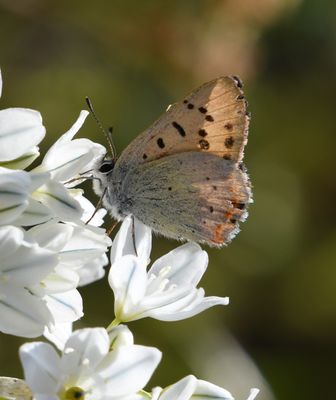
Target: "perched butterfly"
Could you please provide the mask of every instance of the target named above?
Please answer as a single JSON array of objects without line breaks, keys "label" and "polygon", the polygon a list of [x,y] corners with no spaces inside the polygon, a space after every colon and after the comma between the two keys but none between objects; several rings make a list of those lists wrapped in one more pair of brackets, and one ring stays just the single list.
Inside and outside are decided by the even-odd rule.
[{"label": "perched butterfly", "polygon": [[179,102],[173,105],[149,128],[132,141],[117,159],[111,142],[112,157],[105,157],[98,162],[94,169],[95,191],[103,197],[103,204],[118,221],[131,214],[158,233],[170,238],[206,243],[211,246],[221,246],[228,243],[239,230],[238,223],[247,217],[247,207],[251,201],[251,188],[248,176],[242,162],[244,149],[247,142],[249,115],[247,111],[247,103],[243,94],[241,81],[235,76],[221,77],[203,85]]}]

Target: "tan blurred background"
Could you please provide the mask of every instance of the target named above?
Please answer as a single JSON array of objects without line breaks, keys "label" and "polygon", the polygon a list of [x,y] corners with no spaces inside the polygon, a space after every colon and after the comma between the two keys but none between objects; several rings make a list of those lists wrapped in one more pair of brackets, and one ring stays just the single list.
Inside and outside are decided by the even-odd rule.
[{"label": "tan blurred background", "polygon": [[[329,0],[208,0],[90,1],[0,0],[0,61],[4,82],[1,108],[16,106],[35,108],[42,113],[48,134],[42,145],[42,153],[73,123],[84,103],[85,95],[91,96],[98,114],[107,126],[114,125],[116,145],[120,151],[171,104],[202,83],[220,75],[237,74],[243,79],[252,114],[250,137],[245,160],[253,183],[255,203],[250,207],[250,216],[239,235],[228,248],[209,251],[210,265],[202,283],[208,295],[230,295],[230,307],[212,309],[190,320],[168,323],[146,319],[131,324],[137,343],[154,345],[164,351],[164,358],[150,384],[165,386],[191,373],[225,387],[240,399],[244,399],[250,386],[261,386],[260,400],[335,399],[334,386],[336,355],[336,305],[335,152],[336,146],[334,120],[336,105],[336,2]],[[107,326],[113,316],[113,299],[107,283],[103,280],[83,289],[85,317],[77,326]],[[22,376],[16,350],[23,340],[0,334],[0,375]],[[176,247],[176,242],[155,238],[153,249],[153,259]],[[90,119],[81,131],[80,135],[105,143],[96,125]]]}]

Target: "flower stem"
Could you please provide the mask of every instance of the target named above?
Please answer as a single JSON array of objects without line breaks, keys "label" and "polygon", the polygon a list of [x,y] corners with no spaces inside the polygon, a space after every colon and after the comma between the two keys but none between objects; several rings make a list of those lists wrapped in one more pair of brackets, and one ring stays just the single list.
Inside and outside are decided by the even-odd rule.
[{"label": "flower stem", "polygon": [[108,332],[109,332],[115,327],[119,325],[121,321],[116,318],[115,318],[106,329],[107,331]]},{"label": "flower stem", "polygon": [[151,397],[150,393],[149,393],[144,390],[141,390],[137,393],[143,396],[148,398],[149,400]]}]

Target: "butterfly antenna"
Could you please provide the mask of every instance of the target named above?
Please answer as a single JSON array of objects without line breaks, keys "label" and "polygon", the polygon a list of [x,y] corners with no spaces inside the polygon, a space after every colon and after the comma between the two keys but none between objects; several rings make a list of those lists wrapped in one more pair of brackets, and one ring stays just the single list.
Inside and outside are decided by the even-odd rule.
[{"label": "butterfly antenna", "polygon": [[109,143],[112,148],[113,153],[114,155],[114,159],[118,158],[117,157],[117,153],[115,145],[112,138],[113,128],[114,127],[109,127],[107,133],[109,137]]},{"label": "butterfly antenna", "polygon": [[112,131],[111,127],[107,132],[104,128],[101,122],[97,116],[95,112],[91,101],[89,97],[85,97],[86,102],[90,112],[101,130],[106,138],[108,143],[108,145],[112,159],[116,159],[116,151],[115,146],[113,142],[112,135]]}]

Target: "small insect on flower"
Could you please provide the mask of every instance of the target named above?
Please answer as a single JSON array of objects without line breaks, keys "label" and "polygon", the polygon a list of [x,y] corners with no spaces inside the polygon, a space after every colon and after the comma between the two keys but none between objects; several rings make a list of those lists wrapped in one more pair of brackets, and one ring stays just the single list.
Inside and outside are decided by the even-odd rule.
[{"label": "small insect on flower", "polygon": [[249,115],[247,111],[247,102],[243,94],[241,81],[235,76],[221,77],[203,85],[179,102],[171,106],[153,125],[131,142],[118,159],[111,139],[110,144],[111,155],[102,157],[94,166],[94,188],[97,194],[103,197],[103,203],[115,219],[120,220],[131,214],[156,232],[168,237],[180,240],[187,240],[219,247],[230,242],[239,230],[238,223],[246,219],[248,206],[252,201],[251,187],[246,170],[242,163],[244,148],[247,142]]}]

